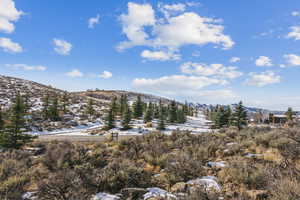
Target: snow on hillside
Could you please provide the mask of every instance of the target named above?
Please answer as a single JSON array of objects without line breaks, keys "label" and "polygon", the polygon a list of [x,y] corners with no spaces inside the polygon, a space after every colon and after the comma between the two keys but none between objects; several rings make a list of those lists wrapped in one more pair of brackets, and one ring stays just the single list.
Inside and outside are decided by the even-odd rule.
[{"label": "snow on hillside", "polygon": [[[207,132],[211,131],[208,124],[209,122],[201,112],[195,117],[188,117],[186,124],[174,124],[170,125],[166,124],[166,130],[162,132],[168,135],[177,130],[185,131],[189,131],[193,134],[198,134]],[[90,130],[100,129],[104,127],[104,122],[97,122],[95,123],[90,123],[86,126],[78,126],[71,129],[63,129],[52,131],[46,132],[48,131],[40,132],[31,132],[28,134],[39,135],[52,135],[75,136],[86,136],[90,135]],[[107,135],[113,132],[117,132],[121,135],[141,135],[150,133],[156,130],[157,121],[155,119],[153,122],[153,127],[147,127],[143,120],[133,120],[131,124],[132,125],[132,129],[125,131],[121,131],[119,128],[121,125],[121,121],[117,119],[116,125],[119,127],[106,132]]]}]

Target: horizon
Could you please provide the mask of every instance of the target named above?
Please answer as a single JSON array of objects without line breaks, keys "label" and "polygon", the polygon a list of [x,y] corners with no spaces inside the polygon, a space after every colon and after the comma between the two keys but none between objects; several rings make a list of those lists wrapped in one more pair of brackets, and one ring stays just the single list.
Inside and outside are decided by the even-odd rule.
[{"label": "horizon", "polygon": [[278,111],[286,111],[289,106],[300,111],[299,79],[300,61],[299,41],[300,37],[300,2],[289,0],[290,3],[256,0],[249,2],[233,1],[229,3],[215,0],[190,1],[180,0],[176,1],[166,0],[158,2],[137,0],[133,1],[105,2],[91,1],[85,4],[73,2],[65,9],[65,3],[57,0],[43,2],[43,4],[37,4],[33,1],[3,0],[0,6],[0,74],[25,79],[67,91],[85,91],[89,89],[118,90],[137,92],[173,99],[204,104],[232,104],[241,101],[248,107],[255,107]]}]

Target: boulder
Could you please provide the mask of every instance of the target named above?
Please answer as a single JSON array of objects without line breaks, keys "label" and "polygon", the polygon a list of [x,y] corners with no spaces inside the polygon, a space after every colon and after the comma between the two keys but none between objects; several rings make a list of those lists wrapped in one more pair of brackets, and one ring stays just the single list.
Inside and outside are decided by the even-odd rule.
[{"label": "boulder", "polygon": [[116,195],[112,195],[107,193],[99,193],[95,195],[94,195],[91,200],[120,200],[120,197]]},{"label": "boulder", "polygon": [[218,183],[218,179],[216,177],[212,176],[205,176],[203,177],[188,181],[187,183],[191,188],[199,186],[204,187],[205,190],[208,191],[212,191],[219,192],[223,189],[222,188]]},{"label": "boulder", "polygon": [[147,193],[143,195],[143,199],[146,200],[154,200],[164,198],[166,200],[176,200],[177,198],[176,196],[170,193],[165,190],[155,187],[151,188],[147,188]]}]

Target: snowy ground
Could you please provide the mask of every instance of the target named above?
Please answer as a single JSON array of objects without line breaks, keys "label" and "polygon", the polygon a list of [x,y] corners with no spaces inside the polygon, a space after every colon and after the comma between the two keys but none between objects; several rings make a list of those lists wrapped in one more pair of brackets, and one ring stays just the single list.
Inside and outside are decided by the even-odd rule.
[{"label": "snowy ground", "polygon": [[[206,132],[210,132],[210,129],[208,125],[209,121],[207,121],[202,113],[199,113],[197,117],[188,117],[186,124],[174,124],[170,125],[166,124],[166,130],[162,132],[166,134],[170,134],[176,130],[184,130],[192,132],[192,134],[198,134]],[[50,132],[32,132],[29,134],[37,135],[41,135],[76,136],[86,136],[90,135],[88,131],[95,129],[100,129],[105,125],[102,123],[92,123],[87,126],[79,126],[72,129],[63,129]],[[147,134],[151,132],[156,130],[157,121],[153,121],[153,127],[147,127],[143,120],[134,120],[131,125],[133,128],[129,130],[125,131],[121,131],[117,128],[109,131],[106,133],[108,134],[112,132],[117,132],[121,135],[138,135]],[[121,127],[121,120],[116,122],[117,127]]]}]

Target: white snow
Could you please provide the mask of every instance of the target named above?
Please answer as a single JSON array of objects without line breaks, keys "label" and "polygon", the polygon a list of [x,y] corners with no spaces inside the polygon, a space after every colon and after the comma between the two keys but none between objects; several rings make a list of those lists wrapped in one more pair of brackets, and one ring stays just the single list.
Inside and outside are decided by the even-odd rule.
[{"label": "white snow", "polygon": [[170,193],[165,190],[155,187],[151,188],[147,188],[148,192],[143,196],[144,198],[144,200],[147,200],[151,198],[159,197],[166,198],[166,200],[171,200],[176,199],[178,198],[174,195]]},{"label": "white snow", "polygon": [[113,195],[106,193],[99,193],[95,195],[91,200],[118,200],[121,198],[115,195]]},{"label": "white snow", "polygon": [[218,192],[219,192],[222,190],[221,186],[216,182],[218,181],[216,177],[212,176],[206,176],[196,179],[188,181],[187,184],[194,185],[200,185],[205,187],[205,189],[209,191],[210,190],[214,190]]},{"label": "white snow", "polygon": [[213,167],[222,168],[227,166],[227,163],[224,161],[221,161],[217,162],[208,162],[208,166]]}]

